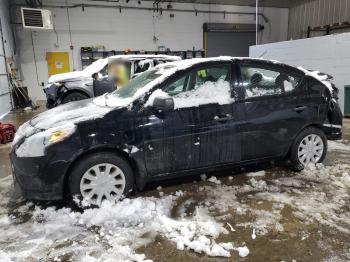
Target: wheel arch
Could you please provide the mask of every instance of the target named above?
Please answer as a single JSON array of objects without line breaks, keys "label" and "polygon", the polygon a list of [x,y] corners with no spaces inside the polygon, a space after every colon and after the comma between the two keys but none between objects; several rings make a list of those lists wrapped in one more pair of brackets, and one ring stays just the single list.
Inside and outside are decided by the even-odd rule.
[{"label": "wheel arch", "polygon": [[294,141],[298,136],[300,133],[307,129],[313,127],[311,128],[316,128],[323,132],[325,134],[324,128],[322,124],[317,123],[313,123],[306,125],[300,129],[298,133],[297,132],[291,141],[288,147],[288,150],[286,154],[286,158],[290,158],[289,157],[291,153],[292,148]]},{"label": "wheel arch", "polygon": [[116,148],[112,146],[102,146],[104,147],[100,147],[92,148],[88,150],[82,152],[76,156],[75,157],[71,162],[66,171],[64,176],[63,187],[63,197],[66,198],[69,192],[69,180],[70,174],[72,170],[78,162],[89,156],[93,154],[100,153],[111,153],[117,155],[122,158],[129,163],[131,168],[134,173],[135,181],[134,180],[135,184],[139,178],[140,168],[134,158],[130,157],[130,155],[124,151],[118,148]]},{"label": "wheel arch", "polygon": [[67,89],[67,91],[62,95],[61,100],[62,101],[70,94],[75,93],[79,93],[84,95],[88,97],[86,98],[91,98],[91,96],[87,93],[89,92],[86,92],[80,89]]}]

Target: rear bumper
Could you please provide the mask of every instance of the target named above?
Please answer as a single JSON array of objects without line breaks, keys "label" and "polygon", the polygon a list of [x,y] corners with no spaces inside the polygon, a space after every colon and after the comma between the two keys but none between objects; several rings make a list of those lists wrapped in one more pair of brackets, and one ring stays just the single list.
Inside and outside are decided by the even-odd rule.
[{"label": "rear bumper", "polygon": [[342,133],[341,131],[339,132],[335,132],[327,135],[327,139],[330,140],[338,140],[342,139]]},{"label": "rear bumper", "polygon": [[341,125],[323,124],[323,131],[325,134],[328,140],[338,140],[342,139],[342,129],[341,131],[342,126]]},{"label": "rear bumper", "polygon": [[18,158],[13,151],[11,152],[10,157],[15,188],[15,190],[25,198],[33,200],[58,200],[64,198],[64,175],[68,165],[65,161],[49,162],[45,156],[39,157]]}]

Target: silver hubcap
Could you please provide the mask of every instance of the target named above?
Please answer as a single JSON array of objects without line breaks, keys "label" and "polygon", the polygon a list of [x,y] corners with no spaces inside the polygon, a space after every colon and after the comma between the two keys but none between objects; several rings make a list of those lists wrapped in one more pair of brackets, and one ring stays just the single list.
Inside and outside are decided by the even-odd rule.
[{"label": "silver hubcap", "polygon": [[307,136],[300,142],[298,149],[298,158],[301,164],[305,166],[311,163],[314,164],[318,163],[322,156],[323,155],[324,147],[323,141],[320,136],[313,134],[311,134]]},{"label": "silver hubcap", "polygon": [[124,191],[126,182],[124,174],[120,168],[112,164],[104,163],[93,166],[84,173],[81,179],[80,186],[80,190],[81,194],[85,200],[89,201],[94,204],[99,205],[105,200],[112,201],[118,200],[122,195]]}]

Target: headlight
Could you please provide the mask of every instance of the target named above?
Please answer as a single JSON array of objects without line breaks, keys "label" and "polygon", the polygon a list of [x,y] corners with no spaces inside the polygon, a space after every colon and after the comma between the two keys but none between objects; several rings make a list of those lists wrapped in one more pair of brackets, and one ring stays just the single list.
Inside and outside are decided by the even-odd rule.
[{"label": "headlight", "polygon": [[59,132],[55,132],[50,135],[49,134],[48,141],[48,142],[53,143],[58,142],[62,140],[71,134],[64,131],[57,131]]},{"label": "headlight", "polygon": [[52,83],[57,87],[61,87],[63,84],[64,83],[58,82],[54,82],[56,83]]},{"label": "headlight", "polygon": [[67,125],[69,126],[65,126],[58,128],[54,128],[50,130],[45,131],[46,135],[46,143],[44,144],[50,144],[58,142],[63,140],[68,137],[75,131],[76,127],[75,125]]},{"label": "headlight", "polygon": [[50,129],[40,132],[38,132],[26,138],[20,146],[16,149],[16,153],[18,157],[35,157],[44,156],[46,147],[50,145],[58,142],[63,140],[71,135],[75,131],[76,127],[73,123],[72,125],[68,125]]}]

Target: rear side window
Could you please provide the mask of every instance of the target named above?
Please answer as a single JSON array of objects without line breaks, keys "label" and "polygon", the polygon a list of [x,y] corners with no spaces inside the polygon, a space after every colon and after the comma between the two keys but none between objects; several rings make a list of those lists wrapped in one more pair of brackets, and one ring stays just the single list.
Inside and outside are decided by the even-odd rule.
[{"label": "rear side window", "polygon": [[297,87],[301,79],[299,77],[281,71],[268,69],[261,67],[255,66],[241,65],[241,75],[246,98],[265,96],[278,95],[291,92]]},{"label": "rear side window", "polygon": [[135,61],[134,68],[135,66],[134,71],[135,75],[136,74],[144,72],[148,70],[149,69],[150,69],[152,61],[151,59],[143,59],[145,60]]}]

